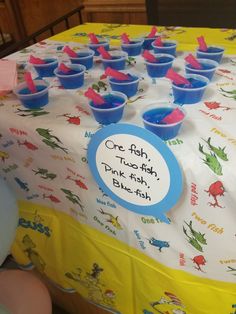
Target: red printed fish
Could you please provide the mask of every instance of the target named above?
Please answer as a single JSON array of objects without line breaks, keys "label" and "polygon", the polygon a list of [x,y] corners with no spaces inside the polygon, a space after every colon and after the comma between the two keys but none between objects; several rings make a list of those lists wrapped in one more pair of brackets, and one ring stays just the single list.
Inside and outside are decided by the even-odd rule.
[{"label": "red printed fish", "polygon": [[69,114],[65,114],[62,116],[67,117],[67,122],[71,124],[80,125],[80,117],[78,116],[70,116]]},{"label": "red printed fish", "polygon": [[43,198],[46,199],[47,198],[51,200],[52,202],[56,203],[60,203],[60,200],[58,198],[51,194],[47,196],[48,195],[43,194]]},{"label": "red printed fish", "polygon": [[65,178],[73,181],[74,181],[76,185],[83,189],[88,190],[87,186],[80,180],[78,179],[74,179],[70,177],[72,176],[68,176]]},{"label": "red printed fish", "polygon": [[223,111],[225,111],[233,109],[233,108],[225,106],[222,106],[221,103],[215,101],[213,102],[204,102],[205,106],[209,109],[211,110],[213,109],[224,108]]},{"label": "red printed fish", "polygon": [[20,142],[19,140],[17,141],[19,146],[22,145],[24,145],[27,149],[32,150],[33,150],[33,151],[38,149],[38,147],[33,144],[34,143],[28,142],[26,139],[24,142]]}]

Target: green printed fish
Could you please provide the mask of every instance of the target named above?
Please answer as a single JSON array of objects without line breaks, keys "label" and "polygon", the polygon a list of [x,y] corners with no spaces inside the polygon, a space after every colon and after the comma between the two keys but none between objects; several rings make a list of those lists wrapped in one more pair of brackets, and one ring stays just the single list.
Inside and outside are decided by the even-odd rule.
[{"label": "green printed fish", "polygon": [[52,148],[53,149],[58,149],[56,148],[63,150],[67,155],[68,153],[67,151],[68,149],[62,147],[55,142],[45,139],[41,140],[48,146]]},{"label": "green printed fish", "polygon": [[187,226],[188,226],[190,231],[192,235],[196,240],[202,244],[206,245],[207,243],[205,238],[205,234],[203,234],[194,230],[192,227],[192,223],[191,219],[188,225],[188,223],[184,221]]},{"label": "green printed fish", "polygon": [[61,188],[62,191],[66,194],[66,198],[74,204],[80,205],[79,206],[82,211],[84,211],[84,207],[81,203],[81,200],[78,195],[74,194],[74,193],[67,189]]},{"label": "green printed fish", "polygon": [[218,148],[214,146],[210,143],[211,141],[211,137],[209,137],[207,141],[203,139],[208,145],[210,150],[212,150],[215,154],[216,156],[225,161],[229,161],[228,160],[227,154],[224,151],[226,147],[223,148],[219,147]]},{"label": "green printed fish", "polygon": [[203,252],[203,248],[202,247],[194,237],[190,237],[187,233],[187,231],[183,226],[183,231],[187,237],[188,238],[188,242],[196,249],[201,252]]},{"label": "green printed fish", "polygon": [[36,130],[40,136],[41,136],[48,140],[54,139],[58,142],[62,143],[59,138],[53,135],[51,135],[51,133],[52,131],[48,129],[38,128]]},{"label": "green printed fish", "polygon": [[229,91],[223,90],[225,89],[220,88],[220,91],[224,93],[226,93],[222,95],[229,98],[234,98],[232,99],[236,100],[236,89]]},{"label": "green printed fish", "polygon": [[212,152],[209,154],[203,151],[203,144],[202,146],[199,142],[199,150],[204,156],[205,154],[205,159],[203,159],[204,163],[216,174],[218,175],[222,175],[222,167],[217,158],[214,152],[213,154]]},{"label": "green printed fish", "polygon": [[45,112],[42,108],[32,109],[25,109],[25,110],[17,108],[17,112],[16,113],[20,116],[24,116],[22,117],[29,116],[36,117],[44,115],[50,113],[46,111]]}]

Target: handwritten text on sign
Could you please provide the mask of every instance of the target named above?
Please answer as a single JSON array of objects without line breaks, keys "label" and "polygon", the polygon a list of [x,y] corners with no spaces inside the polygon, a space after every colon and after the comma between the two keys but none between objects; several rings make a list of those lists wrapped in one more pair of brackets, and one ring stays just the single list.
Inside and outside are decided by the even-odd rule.
[{"label": "handwritten text on sign", "polygon": [[164,214],[175,205],[181,196],[183,186],[182,175],[179,165],[173,153],[159,137],[143,128],[134,125],[126,124],[112,124],[97,131],[93,136],[88,146],[88,162],[91,172],[99,187],[116,202],[125,208],[139,214],[153,216],[164,222],[169,223],[169,219]]},{"label": "handwritten text on sign", "polygon": [[164,198],[168,191],[170,182],[170,177],[168,168],[165,161],[160,153],[151,145],[141,138],[131,135],[112,135],[101,142],[97,150],[96,161],[98,171],[104,182],[115,194],[131,203],[146,206],[155,204]]}]

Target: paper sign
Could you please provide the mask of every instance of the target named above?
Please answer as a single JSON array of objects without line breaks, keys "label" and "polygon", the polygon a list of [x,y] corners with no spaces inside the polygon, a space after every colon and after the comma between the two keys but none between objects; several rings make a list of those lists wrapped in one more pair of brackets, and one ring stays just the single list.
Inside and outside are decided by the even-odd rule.
[{"label": "paper sign", "polygon": [[176,159],[172,152],[162,140],[154,134],[143,128],[127,124],[112,124],[101,129],[94,134],[88,146],[88,161],[91,172],[99,187],[115,201],[124,207],[139,214],[155,216],[162,221],[169,223],[169,219],[165,216],[165,212],[172,208],[177,202],[181,195],[182,189],[182,176],[180,168]]}]

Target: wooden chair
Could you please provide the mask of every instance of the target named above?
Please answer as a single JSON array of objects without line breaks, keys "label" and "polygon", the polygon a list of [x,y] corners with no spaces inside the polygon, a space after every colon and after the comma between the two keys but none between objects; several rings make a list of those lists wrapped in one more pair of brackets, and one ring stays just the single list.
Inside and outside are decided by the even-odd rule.
[{"label": "wooden chair", "polygon": [[146,0],[146,8],[148,24],[152,25],[169,26],[203,27],[220,28],[236,28],[236,0]]},{"label": "wooden chair", "polygon": [[[73,10],[49,24],[40,29],[32,34],[24,38],[23,40],[16,42],[9,46],[5,48],[0,49],[0,59],[8,55],[17,51],[33,44],[41,40],[42,40],[42,35],[49,32],[51,36],[55,35],[55,33],[54,28],[59,24],[63,22],[65,23],[65,30],[70,28],[69,19],[71,16],[78,15],[78,24],[82,24],[83,22],[82,15],[82,11],[84,8],[83,4],[77,8]],[[48,38],[48,35],[45,37],[44,38]]]}]

